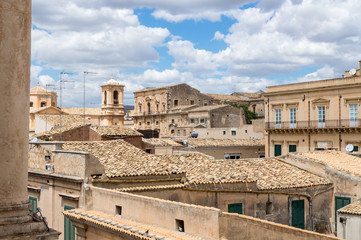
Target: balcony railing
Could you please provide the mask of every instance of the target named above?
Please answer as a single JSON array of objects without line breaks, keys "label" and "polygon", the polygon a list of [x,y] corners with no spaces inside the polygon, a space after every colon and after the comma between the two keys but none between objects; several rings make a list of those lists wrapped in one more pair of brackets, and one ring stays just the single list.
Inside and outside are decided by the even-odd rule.
[{"label": "balcony railing", "polygon": [[316,120],[312,121],[307,121],[285,122],[266,122],[266,124],[265,128],[268,129],[307,129],[328,128],[350,128],[361,127],[361,119],[345,119],[341,120],[330,120],[320,121]]}]

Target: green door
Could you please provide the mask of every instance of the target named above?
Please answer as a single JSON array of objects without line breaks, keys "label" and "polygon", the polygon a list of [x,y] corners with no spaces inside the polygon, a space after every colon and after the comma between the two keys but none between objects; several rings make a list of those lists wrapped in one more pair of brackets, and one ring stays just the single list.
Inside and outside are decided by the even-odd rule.
[{"label": "green door", "polygon": [[[64,216],[64,240],[75,240],[75,228],[71,223],[71,222],[68,218]],[[70,210],[75,208],[65,205],[64,206],[64,211]]]},{"label": "green door", "polygon": [[305,228],[304,211],[304,200],[296,200],[292,201],[292,226],[298,228],[303,229]]},{"label": "green door", "polygon": [[337,231],[337,210],[351,203],[351,199],[346,197],[337,197],[336,195],[335,200],[335,228]]},{"label": "green door", "polygon": [[289,152],[296,152],[296,145],[289,145]]},{"label": "green door", "polygon": [[233,204],[228,204],[228,212],[231,213],[235,213],[242,214],[242,203],[235,203]]},{"label": "green door", "polygon": [[37,198],[29,196],[29,200],[32,205],[31,204],[30,210],[35,213],[36,211],[37,213]]},{"label": "green door", "polygon": [[274,156],[278,156],[282,155],[282,146],[280,145],[274,145]]}]

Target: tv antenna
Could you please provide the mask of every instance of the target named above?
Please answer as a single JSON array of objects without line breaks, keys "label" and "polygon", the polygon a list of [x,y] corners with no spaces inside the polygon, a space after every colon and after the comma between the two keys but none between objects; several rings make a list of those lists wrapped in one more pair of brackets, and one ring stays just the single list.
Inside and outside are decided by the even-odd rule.
[{"label": "tv antenna", "polygon": [[71,81],[63,79],[64,74],[65,75],[70,75],[74,73],[66,72],[62,71],[61,73],[60,71],[60,79],[59,83],[60,87],[60,110],[61,108],[60,115],[60,141],[62,141],[62,110],[63,112],[62,107],[62,95],[63,83],[69,82],[73,82],[75,81]]},{"label": "tv antenna", "polygon": [[84,72],[83,85],[83,141],[85,141],[85,107],[86,99],[85,101],[86,97],[85,99],[86,89],[85,85],[86,79],[86,75],[91,74],[98,74],[95,72],[84,71],[83,74]]}]

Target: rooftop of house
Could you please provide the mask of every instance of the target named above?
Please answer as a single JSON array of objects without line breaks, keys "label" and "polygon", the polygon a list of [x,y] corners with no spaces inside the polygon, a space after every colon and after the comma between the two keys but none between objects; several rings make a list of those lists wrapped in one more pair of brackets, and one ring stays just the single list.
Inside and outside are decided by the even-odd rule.
[{"label": "rooftop of house", "polygon": [[280,189],[306,187],[318,185],[332,184],[329,180],[275,159],[255,158],[257,159],[225,160],[215,160],[199,153],[191,153],[193,154],[171,155],[161,155],[159,157],[165,160],[171,165],[178,166],[180,171],[186,172],[187,184],[195,184],[228,183],[247,182],[257,182],[257,186],[259,190]]},{"label": "rooftop of house", "polygon": [[248,100],[262,98],[262,97],[264,93],[264,91],[260,90],[254,93],[246,92],[236,92],[232,93],[232,96],[237,96],[242,99],[244,100]]},{"label": "rooftop of house", "polygon": [[155,146],[171,146],[178,147],[182,146],[182,145],[178,143],[173,140],[165,138],[143,138],[142,141],[148,144]]},{"label": "rooftop of house", "polygon": [[186,83],[178,83],[180,84],[175,84],[162,86],[158,87],[146,87],[140,90],[133,92],[135,93],[140,92],[144,92],[157,90],[170,88],[171,87],[181,85]]},{"label": "rooftop of house", "polygon": [[99,135],[104,136],[112,137],[121,136],[137,136],[141,137],[144,135],[139,132],[131,128],[122,126],[114,125],[112,126],[91,126],[91,129],[98,133]]},{"label": "rooftop of house", "polygon": [[64,216],[75,219],[80,220],[83,222],[89,222],[96,225],[100,228],[107,229],[112,232],[117,232],[123,235],[123,234],[130,235],[134,239],[141,239],[148,240],[163,239],[182,240],[186,240],[203,239],[199,237],[194,237],[188,234],[168,230],[154,226],[149,225],[127,219],[121,218],[106,214],[102,212],[91,210],[86,211],[82,209],[74,209],[67,211],[63,212]]},{"label": "rooftop of house", "polygon": [[45,140],[49,139],[50,137],[56,134],[65,133],[72,130],[76,129],[81,128],[84,126],[90,126],[90,124],[83,125],[82,123],[80,124],[74,124],[67,126],[54,128],[48,131],[47,131],[40,133],[32,135],[31,137],[34,138],[36,137],[37,138]]},{"label": "rooftop of house", "polygon": [[[73,115],[83,115],[84,111],[84,108],[80,107],[63,107],[60,109],[67,113]],[[101,115],[101,108],[85,108],[85,114],[88,115]]]},{"label": "rooftop of house", "polygon": [[312,161],[320,163],[324,165],[349,174],[359,177],[361,177],[361,158],[350,154],[339,151],[315,151],[317,152],[298,153],[294,153],[290,154],[290,156],[294,155],[306,158]]},{"label": "rooftop of house", "polygon": [[145,153],[144,151],[122,140],[114,140],[110,141],[99,141],[77,142],[65,142],[62,148],[63,150],[72,151],[79,151],[88,152],[95,156],[105,168],[105,173],[108,178],[120,177],[154,175],[162,175],[179,174],[183,173],[179,168],[172,165],[154,155]]},{"label": "rooftop of house", "polygon": [[225,107],[229,107],[231,105],[206,105],[208,106],[203,106],[197,107],[188,111],[189,112],[194,112],[209,111],[216,109],[217,109]]},{"label": "rooftop of house", "polygon": [[46,93],[52,94],[56,93],[48,89],[46,89],[38,85],[39,86],[34,87],[30,89],[30,94],[43,93],[43,94]]},{"label": "rooftop of house", "polygon": [[187,143],[191,146],[196,147],[226,147],[247,146],[264,146],[266,142],[262,139],[215,139],[211,138],[207,139],[193,138],[189,138]]},{"label": "rooftop of house", "polygon": [[[77,115],[61,114],[63,115],[55,114],[49,114],[47,115],[43,114],[39,114],[36,116],[45,121],[47,121],[47,123],[53,127],[60,126],[60,125],[65,126],[70,126],[79,125],[84,123],[84,119],[82,115]],[[90,122],[86,119],[85,118],[85,123],[89,123]],[[60,123],[61,121],[61,125]]]},{"label": "rooftop of house", "polygon": [[239,97],[235,95],[218,94],[204,94],[207,95],[211,97],[215,100],[221,101],[236,102],[243,100]]},{"label": "rooftop of house", "polygon": [[356,215],[361,215],[361,201],[357,201],[355,202],[350,204],[338,210],[339,213],[342,213]]}]

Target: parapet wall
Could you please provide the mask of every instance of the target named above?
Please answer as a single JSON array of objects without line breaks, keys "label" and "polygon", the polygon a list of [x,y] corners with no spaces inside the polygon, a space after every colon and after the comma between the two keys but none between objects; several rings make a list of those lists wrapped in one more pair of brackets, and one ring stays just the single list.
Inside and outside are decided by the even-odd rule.
[{"label": "parapet wall", "polygon": [[220,224],[219,228],[220,234],[221,239],[233,240],[246,239],[251,239],[284,240],[303,240],[307,239],[318,240],[323,240],[340,239],[335,237],[334,237],[309,231],[303,230],[288,226],[271,222],[250,217],[244,215],[240,215],[232,213],[226,213],[224,212],[220,214],[219,219]]}]

